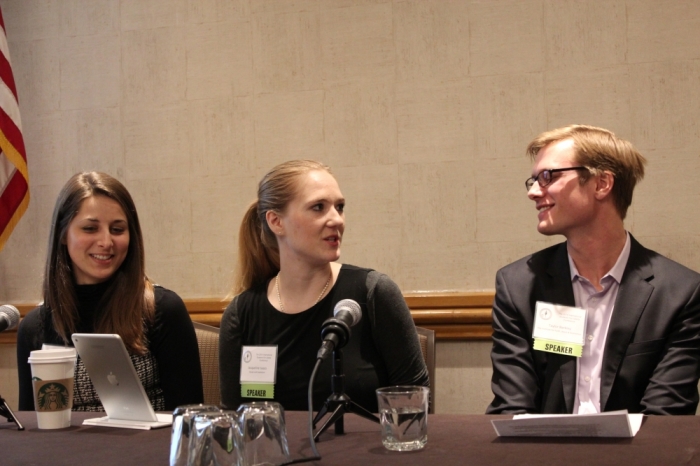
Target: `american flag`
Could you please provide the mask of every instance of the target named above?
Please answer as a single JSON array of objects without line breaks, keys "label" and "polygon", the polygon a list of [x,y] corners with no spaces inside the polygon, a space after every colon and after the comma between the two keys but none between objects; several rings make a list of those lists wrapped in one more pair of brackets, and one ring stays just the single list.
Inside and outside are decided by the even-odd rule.
[{"label": "american flag", "polygon": [[25,148],[22,133],[22,128],[19,110],[17,93],[11,66],[4,21],[0,9],[0,181],[0,251],[2,250],[14,228],[28,207],[29,201],[29,182]]}]

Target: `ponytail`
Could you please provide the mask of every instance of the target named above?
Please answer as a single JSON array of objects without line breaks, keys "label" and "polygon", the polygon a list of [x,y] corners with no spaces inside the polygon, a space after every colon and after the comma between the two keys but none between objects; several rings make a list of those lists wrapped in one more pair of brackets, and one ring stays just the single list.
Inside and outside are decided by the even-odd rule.
[{"label": "ponytail", "polygon": [[244,215],[239,232],[239,239],[237,269],[233,293],[238,294],[248,289],[261,285],[276,274],[279,270],[279,254],[275,238],[266,222],[263,225],[263,220],[258,212],[258,201],[254,201],[249,207]]}]

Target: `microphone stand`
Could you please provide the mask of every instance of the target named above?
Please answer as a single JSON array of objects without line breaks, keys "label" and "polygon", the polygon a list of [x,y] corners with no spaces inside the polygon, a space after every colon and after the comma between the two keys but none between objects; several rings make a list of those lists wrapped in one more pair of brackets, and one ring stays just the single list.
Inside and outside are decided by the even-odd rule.
[{"label": "microphone stand", "polygon": [[16,417],[9,406],[6,402],[4,398],[0,395],[0,415],[6,418],[10,422],[14,422],[17,426],[20,431],[25,429]]},{"label": "microphone stand", "polygon": [[341,349],[333,350],[333,365],[334,375],[332,375],[332,386],[333,392],[324,403],[313,421],[313,428],[327,413],[332,412],[331,416],[324,422],[314,436],[314,440],[318,441],[319,436],[335,422],[335,431],[336,435],[344,434],[344,422],[343,417],[344,413],[354,413],[360,416],[377,423],[380,423],[379,419],[360,405],[352,401],[344,392],[343,356]]}]

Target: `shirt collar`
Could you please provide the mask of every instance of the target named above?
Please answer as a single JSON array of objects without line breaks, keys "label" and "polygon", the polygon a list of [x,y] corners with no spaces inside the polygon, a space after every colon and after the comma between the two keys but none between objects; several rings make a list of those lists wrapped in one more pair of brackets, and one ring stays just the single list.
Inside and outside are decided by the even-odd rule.
[{"label": "shirt collar", "polygon": [[[626,232],[626,242],[614,266],[610,270],[609,272],[604,275],[603,279],[608,276],[613,277],[617,283],[620,283],[630,254],[631,246],[630,236],[628,232]],[[572,258],[570,254],[567,252],[568,259],[570,267],[570,273],[572,282],[578,277],[580,276]]]}]

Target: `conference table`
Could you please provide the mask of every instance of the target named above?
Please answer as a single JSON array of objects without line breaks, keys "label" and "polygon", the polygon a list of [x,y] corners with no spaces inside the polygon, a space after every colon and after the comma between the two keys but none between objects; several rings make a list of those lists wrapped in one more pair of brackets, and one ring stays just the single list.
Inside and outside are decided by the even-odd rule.
[{"label": "conference table", "polygon": [[[344,417],[345,435],[336,435],[332,427],[322,435],[316,446],[323,459],[308,464],[329,465],[442,465],[446,464],[567,466],[586,465],[700,465],[700,416],[647,417],[636,437],[627,439],[563,438],[498,438],[489,420],[500,416],[431,414],[428,423],[428,443],[424,449],[416,452],[391,452],[382,447],[379,425],[348,413]],[[34,412],[15,412],[25,429],[20,431],[0,417],[0,465],[167,465],[169,456],[170,428],[146,431],[101,427],[81,426],[83,420],[96,414],[72,413],[72,427],[56,430],[38,430]],[[307,430],[307,414],[303,412],[286,412],[287,434],[292,458],[311,456]]]}]

